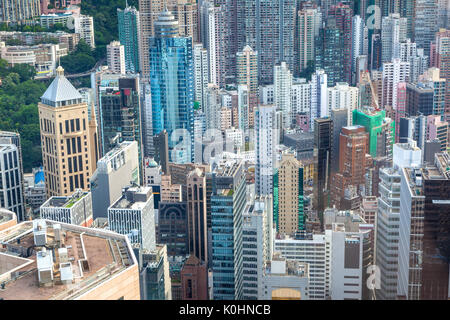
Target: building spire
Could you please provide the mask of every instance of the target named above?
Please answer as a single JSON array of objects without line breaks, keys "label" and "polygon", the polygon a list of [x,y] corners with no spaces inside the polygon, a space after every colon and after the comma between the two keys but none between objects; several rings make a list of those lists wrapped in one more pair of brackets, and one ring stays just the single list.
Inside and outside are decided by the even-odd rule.
[{"label": "building spire", "polygon": [[60,64],[56,70],[56,75],[59,76],[64,76],[64,69]]}]

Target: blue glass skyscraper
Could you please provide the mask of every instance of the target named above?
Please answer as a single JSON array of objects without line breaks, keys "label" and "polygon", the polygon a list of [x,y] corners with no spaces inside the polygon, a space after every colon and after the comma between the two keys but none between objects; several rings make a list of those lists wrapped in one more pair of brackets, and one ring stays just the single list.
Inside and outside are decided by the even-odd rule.
[{"label": "blue glass skyscraper", "polygon": [[119,39],[120,43],[124,46],[126,71],[133,73],[137,73],[140,71],[139,52],[139,39],[140,27],[139,12],[133,7],[128,7],[123,10],[117,8],[118,23]]},{"label": "blue glass skyscraper", "polygon": [[[193,60],[192,37],[178,37],[178,23],[169,11],[162,11],[154,25],[155,36],[150,38],[150,78],[152,102],[152,114],[153,134],[155,135],[166,129],[169,136],[170,157],[172,162],[183,163],[192,162],[193,142],[194,107],[194,75]],[[180,138],[176,131],[176,140],[173,132],[177,129],[185,129],[188,134]]]}]

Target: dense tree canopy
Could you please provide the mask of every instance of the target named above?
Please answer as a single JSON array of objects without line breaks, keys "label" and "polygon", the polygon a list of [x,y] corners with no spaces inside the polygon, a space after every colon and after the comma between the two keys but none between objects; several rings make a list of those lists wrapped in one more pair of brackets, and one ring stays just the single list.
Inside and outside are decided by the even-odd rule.
[{"label": "dense tree canopy", "polygon": [[72,74],[80,73],[87,71],[91,69],[95,66],[96,62],[96,54],[91,48],[84,40],[80,40],[80,41],[76,48],[73,52],[68,55],[61,58],[61,64],[67,73]]},{"label": "dense tree canopy", "polygon": [[41,165],[40,133],[37,103],[49,84],[41,81],[33,80],[35,72],[33,67],[26,65],[17,65],[11,68],[5,60],[0,60],[0,77],[2,81],[0,88],[0,130],[19,132],[21,136],[22,149],[23,155],[23,164],[25,172],[31,172],[31,168]]}]

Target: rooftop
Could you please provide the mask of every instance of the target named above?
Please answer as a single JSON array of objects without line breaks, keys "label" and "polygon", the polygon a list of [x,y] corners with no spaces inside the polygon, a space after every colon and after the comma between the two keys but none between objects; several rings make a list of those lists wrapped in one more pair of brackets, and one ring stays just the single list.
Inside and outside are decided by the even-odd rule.
[{"label": "rooftop", "polygon": [[89,192],[85,192],[80,189],[78,189],[70,196],[54,196],[47,200],[41,207],[45,208],[49,208],[53,207],[58,208],[70,208],[79,201],[86,196]]},{"label": "rooftop", "polygon": [[0,208],[0,225],[1,225],[10,221],[16,219],[16,214],[13,212],[3,208]]},{"label": "rooftop", "polygon": [[81,102],[82,97],[78,90],[76,89],[64,75],[64,70],[60,65],[57,70],[57,75],[53,81],[47,89],[41,98],[43,103],[47,103],[43,101],[49,101],[54,103],[59,102],[74,100],[80,100]]},{"label": "rooftop", "polygon": [[[88,228],[61,223],[57,223],[49,220],[45,220],[46,228],[39,230],[46,233],[46,242],[45,247],[35,245],[33,226],[32,220],[25,222],[0,232],[0,282],[4,285],[4,289],[0,291],[0,299],[11,300],[53,300],[76,299],[100,284],[108,280],[123,271],[137,264],[127,237],[107,230]],[[43,270],[52,273],[52,281],[45,283],[43,282]]]}]

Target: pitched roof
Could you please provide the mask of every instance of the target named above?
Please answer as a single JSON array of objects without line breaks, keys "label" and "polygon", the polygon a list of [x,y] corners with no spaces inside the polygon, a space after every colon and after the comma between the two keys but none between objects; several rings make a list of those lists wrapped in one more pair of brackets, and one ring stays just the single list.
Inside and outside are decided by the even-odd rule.
[{"label": "pitched roof", "polygon": [[57,102],[70,100],[77,99],[82,99],[82,97],[78,90],[76,89],[64,75],[64,70],[61,66],[57,68],[57,75],[56,77],[47,89],[41,98],[41,99],[53,102]]}]

